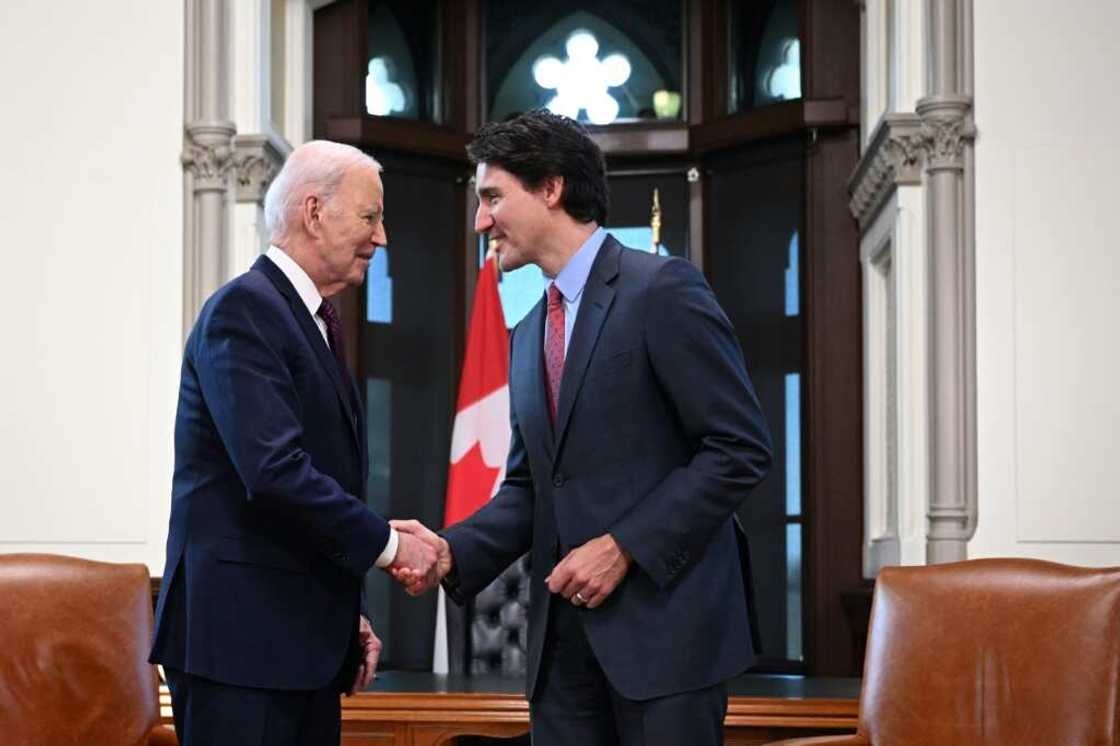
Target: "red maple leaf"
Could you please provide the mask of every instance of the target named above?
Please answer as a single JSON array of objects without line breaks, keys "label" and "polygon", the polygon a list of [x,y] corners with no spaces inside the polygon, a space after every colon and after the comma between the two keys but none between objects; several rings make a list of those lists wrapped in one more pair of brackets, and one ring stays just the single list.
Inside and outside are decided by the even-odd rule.
[{"label": "red maple leaf", "polygon": [[480,443],[476,442],[459,461],[452,464],[449,471],[445,525],[450,525],[466,518],[489,499],[501,467],[490,467],[483,461]]}]

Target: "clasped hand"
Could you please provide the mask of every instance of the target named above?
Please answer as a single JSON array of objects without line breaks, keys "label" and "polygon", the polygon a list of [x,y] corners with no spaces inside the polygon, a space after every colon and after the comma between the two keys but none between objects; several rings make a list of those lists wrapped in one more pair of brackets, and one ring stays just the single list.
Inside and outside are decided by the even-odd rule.
[{"label": "clasped hand", "polygon": [[[390,524],[398,533],[400,541],[396,558],[387,568],[391,576],[405,587],[406,592],[413,596],[419,595],[433,588],[450,572],[452,565],[452,555],[447,541],[416,520],[391,520]],[[414,556],[420,558],[413,561]]]}]

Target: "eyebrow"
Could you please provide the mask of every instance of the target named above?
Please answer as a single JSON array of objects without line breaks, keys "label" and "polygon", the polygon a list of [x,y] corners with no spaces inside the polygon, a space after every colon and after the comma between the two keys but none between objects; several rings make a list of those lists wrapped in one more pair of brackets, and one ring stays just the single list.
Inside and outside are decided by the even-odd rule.
[{"label": "eyebrow", "polygon": [[494,196],[500,196],[500,190],[495,187],[487,186],[479,189],[477,193],[480,198],[484,197],[487,198]]}]

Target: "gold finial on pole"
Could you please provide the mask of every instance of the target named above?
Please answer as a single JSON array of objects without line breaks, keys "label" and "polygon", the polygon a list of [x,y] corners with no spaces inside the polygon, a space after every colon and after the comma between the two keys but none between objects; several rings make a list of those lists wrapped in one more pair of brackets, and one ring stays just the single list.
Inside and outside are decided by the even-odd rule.
[{"label": "gold finial on pole", "polygon": [[659,199],[659,191],[656,187],[653,192],[653,199],[651,213],[651,222],[652,238],[650,252],[656,254],[660,243],[661,221],[661,209]]}]

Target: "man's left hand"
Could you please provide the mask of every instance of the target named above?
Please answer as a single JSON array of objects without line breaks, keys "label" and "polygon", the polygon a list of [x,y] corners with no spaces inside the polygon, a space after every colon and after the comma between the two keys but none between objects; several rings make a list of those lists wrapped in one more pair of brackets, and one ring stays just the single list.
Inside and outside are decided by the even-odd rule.
[{"label": "man's left hand", "polygon": [[382,643],[373,631],[369,621],[363,616],[359,614],[359,644],[362,649],[363,661],[359,667],[353,684],[347,694],[351,696],[357,692],[365,689],[375,676],[380,654],[382,647]]},{"label": "man's left hand", "polygon": [[610,534],[605,534],[570,551],[556,566],[546,580],[550,592],[559,594],[577,605],[585,605],[589,608],[596,608],[608,598],[625,576],[632,561],[631,557]]}]

